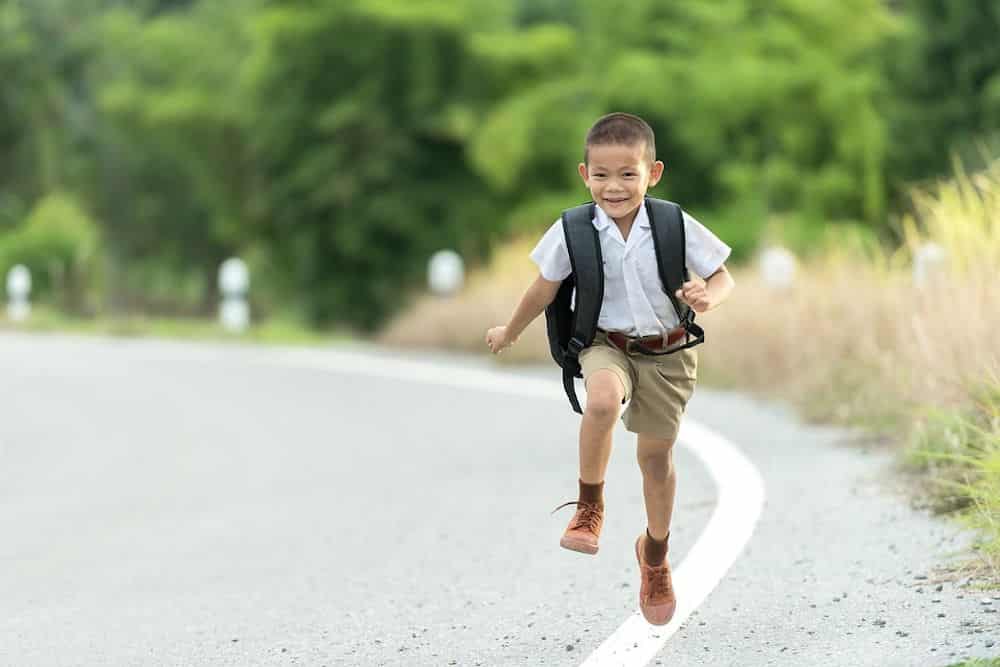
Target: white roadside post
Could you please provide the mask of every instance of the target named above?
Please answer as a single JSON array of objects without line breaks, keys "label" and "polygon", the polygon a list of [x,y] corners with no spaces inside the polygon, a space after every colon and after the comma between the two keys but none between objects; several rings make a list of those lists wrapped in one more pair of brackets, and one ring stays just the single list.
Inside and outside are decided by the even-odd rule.
[{"label": "white roadside post", "polygon": [[913,262],[913,283],[919,290],[944,277],[946,271],[948,259],[946,250],[938,244],[931,242],[925,242],[915,250]]},{"label": "white roadside post", "polygon": [[779,246],[771,246],[761,252],[758,259],[760,275],[766,286],[776,289],[790,289],[794,284],[797,267],[796,257],[788,250]]},{"label": "white roadside post", "polygon": [[220,265],[218,284],[222,297],[219,314],[221,324],[226,330],[236,333],[240,333],[246,330],[249,325],[250,319],[249,307],[245,297],[249,286],[249,272],[246,264],[240,258],[229,258]]},{"label": "white roadside post", "polygon": [[450,250],[442,250],[435,253],[431,258],[428,265],[428,284],[431,291],[440,296],[451,296],[460,291],[464,283],[464,263],[461,257],[457,252]]},{"label": "white roadside post", "polygon": [[6,280],[6,288],[8,296],[7,314],[9,319],[16,322],[20,322],[26,320],[30,314],[31,308],[29,297],[31,288],[31,276],[28,268],[19,264],[9,270]]}]

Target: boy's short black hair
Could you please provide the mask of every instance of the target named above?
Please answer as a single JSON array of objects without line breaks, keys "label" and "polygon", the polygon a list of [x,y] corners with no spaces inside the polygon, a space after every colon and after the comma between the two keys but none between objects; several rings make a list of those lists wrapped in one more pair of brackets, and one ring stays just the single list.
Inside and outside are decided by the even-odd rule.
[{"label": "boy's short black hair", "polygon": [[585,142],[584,163],[588,165],[589,147],[595,145],[622,145],[631,146],[644,143],[648,159],[651,164],[655,161],[656,150],[654,133],[650,125],[640,117],[628,113],[616,112],[600,117],[588,131]]}]

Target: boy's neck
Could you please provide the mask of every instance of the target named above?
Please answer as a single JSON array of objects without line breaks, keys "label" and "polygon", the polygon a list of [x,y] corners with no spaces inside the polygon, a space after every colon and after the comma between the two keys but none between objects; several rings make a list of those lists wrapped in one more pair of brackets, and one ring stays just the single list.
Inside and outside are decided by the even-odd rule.
[{"label": "boy's neck", "polygon": [[626,240],[640,208],[637,208],[624,217],[618,218],[612,218],[613,221],[619,229],[623,239]]}]

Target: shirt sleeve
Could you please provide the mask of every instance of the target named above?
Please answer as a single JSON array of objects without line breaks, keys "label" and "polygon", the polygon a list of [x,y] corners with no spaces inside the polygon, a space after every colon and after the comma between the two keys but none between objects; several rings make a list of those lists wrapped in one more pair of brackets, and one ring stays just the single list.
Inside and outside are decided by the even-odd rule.
[{"label": "shirt sleeve", "polygon": [[731,254],[732,249],[691,215],[684,211],[683,215],[685,226],[686,254],[686,260],[688,268],[703,279],[708,277],[717,271]]},{"label": "shirt sleeve", "polygon": [[539,268],[541,274],[544,279],[555,282],[560,282],[570,275],[572,269],[569,254],[567,248],[561,219],[558,219],[546,232],[529,256]]}]

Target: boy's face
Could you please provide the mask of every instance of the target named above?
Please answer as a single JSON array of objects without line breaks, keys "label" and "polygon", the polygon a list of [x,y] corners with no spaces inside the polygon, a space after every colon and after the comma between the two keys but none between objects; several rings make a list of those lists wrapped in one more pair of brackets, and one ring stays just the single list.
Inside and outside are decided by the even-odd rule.
[{"label": "boy's face", "polygon": [[580,163],[579,168],[580,174],[591,193],[594,201],[611,217],[616,220],[623,219],[630,220],[641,205],[648,188],[656,185],[661,178],[664,166],[660,160],[650,163],[644,142],[632,145],[604,144],[588,146],[588,164]]}]

